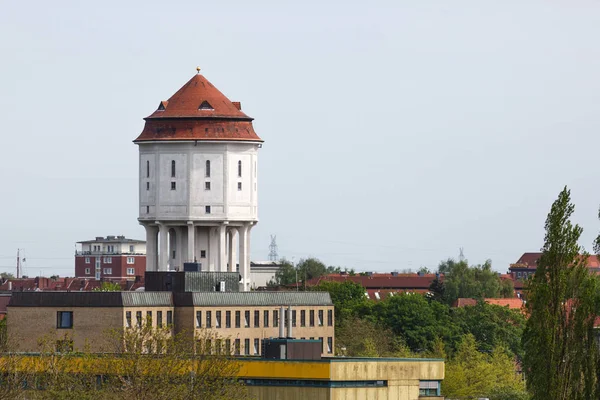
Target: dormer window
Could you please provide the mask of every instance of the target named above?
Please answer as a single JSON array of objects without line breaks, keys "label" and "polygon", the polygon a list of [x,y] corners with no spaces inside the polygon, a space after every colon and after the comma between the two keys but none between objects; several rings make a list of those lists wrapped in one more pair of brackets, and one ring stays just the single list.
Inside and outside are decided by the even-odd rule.
[{"label": "dormer window", "polygon": [[165,111],[166,103],[165,101],[161,101],[161,102],[158,107],[157,110],[158,111]]},{"label": "dormer window", "polygon": [[214,110],[214,108],[206,101],[204,101],[200,104],[199,109],[200,110]]}]

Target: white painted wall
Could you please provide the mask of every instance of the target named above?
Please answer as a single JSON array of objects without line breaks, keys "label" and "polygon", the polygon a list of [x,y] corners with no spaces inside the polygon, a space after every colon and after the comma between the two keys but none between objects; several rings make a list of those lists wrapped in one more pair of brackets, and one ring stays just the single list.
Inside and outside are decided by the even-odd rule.
[{"label": "white painted wall", "polygon": [[[205,221],[257,221],[257,161],[258,143],[235,143],[169,142],[167,143],[140,143],[140,172],[139,177],[140,197],[140,220]],[[211,161],[211,175],[207,178],[205,167],[207,159]],[[171,163],[174,159],[176,163],[176,177],[171,177]],[[242,177],[238,176],[238,161],[242,161]],[[211,182],[210,190],[205,190],[205,182]],[[147,177],[146,162],[150,164],[150,173]],[[211,206],[211,213],[206,215],[206,205]],[[170,189],[173,181],[176,185],[176,190]],[[239,182],[243,187],[238,191]]]}]

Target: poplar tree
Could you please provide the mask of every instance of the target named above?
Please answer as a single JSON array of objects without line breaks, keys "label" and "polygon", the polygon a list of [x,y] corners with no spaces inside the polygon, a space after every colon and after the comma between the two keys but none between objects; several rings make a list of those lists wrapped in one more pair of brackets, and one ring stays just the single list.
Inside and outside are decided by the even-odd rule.
[{"label": "poplar tree", "polygon": [[527,309],[529,316],[522,338],[524,351],[523,370],[525,374],[527,386],[533,400],[572,400],[596,398],[595,360],[597,352],[593,329],[595,314],[596,280],[585,267],[588,255],[578,243],[583,229],[569,220],[574,211],[574,206],[571,202],[569,190],[565,187],[553,204],[545,224],[545,241],[534,277],[530,280],[527,289]]}]

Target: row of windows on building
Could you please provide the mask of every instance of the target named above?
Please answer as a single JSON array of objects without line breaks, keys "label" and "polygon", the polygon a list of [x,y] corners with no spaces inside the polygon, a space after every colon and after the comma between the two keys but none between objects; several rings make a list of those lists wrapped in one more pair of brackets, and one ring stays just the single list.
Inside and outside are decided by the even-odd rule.
[{"label": "row of windows on building", "polygon": [[[210,160],[206,160],[205,165],[205,177],[209,178],[210,176],[211,178],[211,164]],[[171,177],[174,178],[176,177],[176,161],[172,159],[171,164]],[[237,169],[238,177],[242,178],[242,162],[240,159],[238,162]],[[150,176],[150,161],[147,160],[146,165],[146,177],[149,178]]]},{"label": "row of windows on building", "polygon": [[[135,324],[136,327],[142,327],[143,324],[146,323],[151,325],[154,320],[153,313],[152,311],[146,311],[146,315],[144,316],[142,311],[136,311],[135,314],[136,319]],[[163,319],[163,311],[156,311],[156,327],[163,327],[165,322]],[[173,311],[169,309],[166,313],[166,326],[171,326],[173,322]],[[126,327],[130,328],[134,326],[132,323],[132,311],[126,311]]]},{"label": "row of windows on building", "polygon": [[[108,253],[116,253],[115,250],[115,246],[113,245],[108,245],[104,246],[104,251]],[[94,252],[98,252],[103,251],[103,249],[101,245],[91,245],[93,253]],[[129,246],[129,251],[130,253],[134,253],[135,248],[134,244]]]},{"label": "row of windows on building", "polygon": [[[210,191],[211,189],[211,183],[210,181],[206,181],[205,184],[205,190]],[[171,182],[171,190],[177,190],[177,187],[176,182]],[[242,182],[237,182],[237,190],[240,191],[242,190]],[[150,189],[150,182],[146,182],[146,190],[149,191]]]},{"label": "row of windows on building", "polygon": [[[205,213],[207,214],[211,214],[211,206],[205,206]],[[150,206],[146,206],[146,214],[149,214],[150,212]]]},{"label": "row of windows on building", "polygon": [[[232,352],[235,355],[261,355],[261,338],[256,338],[252,339],[246,338],[242,347],[241,339],[233,339],[233,350],[231,346],[232,343],[231,339],[204,339],[198,343],[199,350],[206,354],[222,354],[220,353],[229,354]],[[327,337],[325,342],[323,337],[309,337],[310,340],[318,339],[321,343],[322,353],[332,354],[333,350],[333,337]],[[304,340],[307,338],[303,337],[300,339]]]},{"label": "row of windows on building", "polygon": [[517,278],[527,278],[532,276],[533,274],[533,272],[525,272],[518,271],[517,274]]},{"label": "row of windows on building", "polygon": [[[262,327],[260,316],[261,312],[258,310],[253,311],[252,316],[250,310],[245,310],[244,315],[243,326],[241,318],[242,316],[241,311],[235,311],[234,318],[234,328],[269,327],[270,319],[270,315],[272,312],[272,327],[279,327],[279,310],[263,310]],[[205,319],[203,321],[202,311],[196,311],[196,328],[232,328],[232,311],[225,311],[224,316],[224,325],[222,325],[223,311],[214,311],[214,324],[213,321],[213,311],[204,311],[205,315]],[[305,327],[324,326],[324,310],[308,310],[300,310],[300,318],[299,323],[300,327]],[[327,326],[333,326],[333,310],[327,310]],[[292,327],[297,327],[297,310],[292,310]],[[285,310],[284,320],[288,321],[288,310]],[[308,322],[307,319],[307,311],[308,311]]]},{"label": "row of windows on building", "polygon": [[[126,272],[128,276],[134,276],[135,274],[135,268],[127,268]],[[103,274],[106,275],[112,275],[112,268],[104,268],[103,270]],[[86,275],[90,275],[92,274],[91,269],[92,268],[85,268],[85,273]]]},{"label": "row of windows on building", "polygon": [[[106,264],[111,264],[112,262],[112,257],[104,257],[103,259],[103,263]],[[127,261],[126,259],[127,264],[135,264],[135,257],[127,257]],[[91,261],[90,257],[85,257],[85,263],[90,265]]]}]

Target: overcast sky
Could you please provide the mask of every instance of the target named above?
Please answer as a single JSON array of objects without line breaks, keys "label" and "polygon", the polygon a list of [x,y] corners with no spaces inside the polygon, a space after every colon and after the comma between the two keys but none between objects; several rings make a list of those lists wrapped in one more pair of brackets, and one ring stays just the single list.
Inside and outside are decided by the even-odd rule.
[{"label": "overcast sky", "polygon": [[575,221],[585,227],[581,244],[589,249],[598,230],[600,125],[600,1],[481,1],[269,1],[16,1],[0,0],[0,113],[1,127],[0,164],[0,271],[14,272],[17,247],[25,249],[27,275],[74,275],[74,243],[104,234],[145,239],[144,229],[138,224],[138,149],[132,142],[143,129],[143,118],[181,87],[201,65],[203,74],[232,101],[240,101],[265,143],[259,154],[259,224],[252,231],[252,260],[267,260],[271,233],[277,235],[280,256],[296,259],[315,255],[327,264],[374,271],[435,268],[441,259],[458,256],[460,246],[472,264],[492,259],[494,269],[504,272],[525,251],[537,251],[543,243],[545,216],[564,184],[570,186],[576,207]]}]

